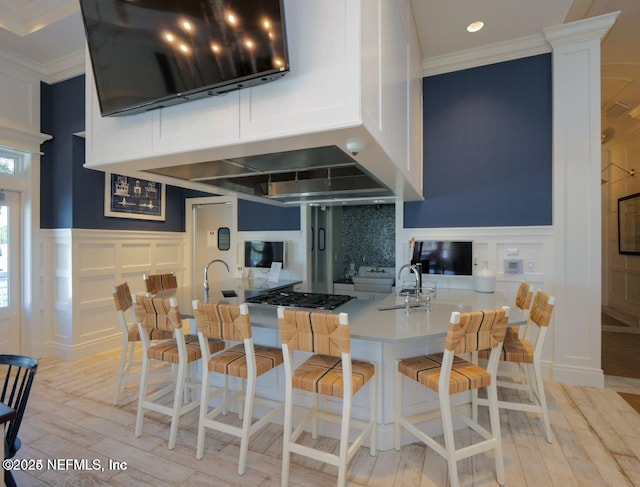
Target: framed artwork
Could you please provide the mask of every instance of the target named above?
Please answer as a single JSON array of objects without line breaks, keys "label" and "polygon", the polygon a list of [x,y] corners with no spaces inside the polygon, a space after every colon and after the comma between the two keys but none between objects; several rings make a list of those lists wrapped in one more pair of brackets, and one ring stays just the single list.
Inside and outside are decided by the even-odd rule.
[{"label": "framed artwork", "polygon": [[640,255],[640,193],[638,193],[618,199],[618,246],[620,254],[625,254]]},{"label": "framed artwork", "polygon": [[105,172],[105,191],[104,212],[105,216],[110,217],[164,221],[166,204],[166,188],[164,184],[138,178]]}]

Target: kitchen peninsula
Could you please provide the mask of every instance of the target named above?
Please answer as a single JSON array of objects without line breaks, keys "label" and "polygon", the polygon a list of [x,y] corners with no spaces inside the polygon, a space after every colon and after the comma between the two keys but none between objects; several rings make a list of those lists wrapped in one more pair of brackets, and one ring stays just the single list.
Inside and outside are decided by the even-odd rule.
[{"label": "kitchen peninsula", "polygon": [[[426,302],[415,303],[413,299],[407,315],[405,307],[405,297],[391,293],[384,300],[376,301],[352,299],[332,310],[318,310],[333,313],[346,312],[349,316],[353,359],[364,359],[375,363],[378,392],[378,450],[388,450],[393,447],[393,435],[394,405],[393,396],[396,360],[416,355],[442,352],[451,312],[458,311],[463,312],[511,305],[510,325],[525,323],[524,316],[511,306],[515,298],[499,292],[491,293],[479,293],[471,290],[449,289],[438,289],[437,295],[430,303],[430,311],[426,311]],[[212,283],[208,300],[239,304],[256,295],[256,291],[278,291],[284,295],[293,293],[293,286],[298,281],[282,281],[275,283],[262,280],[231,279]],[[277,306],[259,303],[248,303],[255,343],[280,347],[277,317]],[[405,392],[406,406],[413,410],[431,410],[439,407],[435,394],[413,384],[407,384]],[[277,369],[259,390],[260,394],[274,400],[284,400],[284,382],[283,371]],[[203,290],[199,287],[178,288],[177,295],[183,317],[191,316],[191,299],[203,299]],[[354,399],[354,416],[362,420],[368,416],[368,400],[366,393],[357,395]],[[311,396],[296,390],[296,401],[303,406],[311,406]],[[321,434],[335,438],[339,437],[338,426],[326,425]],[[233,289],[237,295],[225,298],[221,293]],[[340,412],[340,402],[329,402],[336,412]],[[407,442],[412,441],[407,435]]]}]

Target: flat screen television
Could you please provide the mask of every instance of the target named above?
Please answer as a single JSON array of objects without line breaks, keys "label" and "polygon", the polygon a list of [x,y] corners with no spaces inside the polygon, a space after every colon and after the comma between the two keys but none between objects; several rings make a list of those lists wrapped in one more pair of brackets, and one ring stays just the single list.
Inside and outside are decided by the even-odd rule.
[{"label": "flat screen television", "polygon": [[280,78],[289,71],[284,15],[283,0],[80,0],[83,21],[102,117],[137,113],[248,87]]},{"label": "flat screen television", "polygon": [[430,241],[416,241],[414,247],[413,255],[411,260],[411,264],[422,263],[422,274],[437,274],[471,276],[473,274],[472,241]]},{"label": "flat screen television", "polygon": [[245,241],[244,246],[244,266],[248,268],[270,268],[273,262],[282,262],[284,269],[285,261],[285,243],[281,241]]}]

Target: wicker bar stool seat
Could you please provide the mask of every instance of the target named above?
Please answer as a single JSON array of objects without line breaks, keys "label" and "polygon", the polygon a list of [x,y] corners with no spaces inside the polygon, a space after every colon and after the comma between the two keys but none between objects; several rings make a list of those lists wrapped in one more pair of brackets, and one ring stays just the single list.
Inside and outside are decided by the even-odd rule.
[{"label": "wicker bar stool seat", "polygon": [[[196,458],[201,460],[204,455],[205,430],[207,428],[236,436],[241,440],[237,474],[245,474],[249,443],[252,437],[277,415],[282,412],[284,405],[280,402],[256,396],[257,379],[283,363],[282,351],[278,348],[254,344],[249,313],[247,305],[232,305],[200,302],[196,300],[193,304],[194,314],[205,365],[202,376],[200,409]],[[206,348],[206,342],[212,338],[241,343],[213,356]],[[234,403],[238,403],[238,416],[242,422],[241,426],[236,426],[218,419],[220,415],[226,414],[228,407]],[[228,376],[241,378],[244,386],[241,390],[231,391],[227,380]],[[252,421],[255,404],[268,406],[268,410],[259,420]],[[224,380],[222,387],[216,387],[211,384],[211,373],[221,374]],[[209,410],[209,402],[218,395],[222,395],[222,402]]]},{"label": "wicker bar stool seat", "polygon": [[[444,353],[418,356],[397,361],[395,400],[394,448],[399,451],[402,443],[402,427],[447,460],[451,487],[458,487],[457,461],[488,450],[495,450],[496,476],[499,484],[504,485],[505,481],[495,376],[508,321],[509,307],[498,309],[463,313],[453,312],[449,324]],[[403,416],[403,384],[406,377],[439,394],[440,410],[415,414],[411,416]],[[451,404],[451,395],[475,390],[486,387],[489,399],[490,431],[481,426],[474,417],[468,417]],[[467,446],[456,448],[453,430],[453,413],[468,427],[477,433],[482,439]],[[416,425],[441,417],[444,439],[444,445],[433,438]],[[489,364],[486,369],[464,359],[459,354],[474,353],[482,349],[491,349]]]},{"label": "wicker bar stool seat", "polygon": [[[136,344],[141,342],[141,338],[139,333],[134,314],[132,296],[127,282],[125,282],[113,288],[113,297],[115,305],[122,336],[122,348],[118,371],[118,375],[117,380],[113,403],[114,406],[118,404],[123,386],[130,382],[139,382],[139,373],[134,374],[132,370],[140,365],[140,361],[134,360]],[[150,340],[165,340],[173,338],[173,332],[164,330],[154,329],[148,330]],[[131,322],[127,318],[128,313],[131,317]]]},{"label": "wicker bar stool seat", "polygon": [[[135,432],[136,437],[141,436],[145,409],[170,416],[171,420],[168,448],[173,450],[176,442],[178,423],[181,417],[199,406],[200,398],[191,400],[190,390],[200,389],[200,383],[192,382],[189,377],[189,364],[195,363],[203,357],[197,337],[184,335],[180,312],[175,298],[170,298],[136,295],[133,300],[143,347],[143,360]],[[175,373],[171,382],[157,390],[148,392],[150,370],[152,363],[161,363],[171,365]],[[149,330],[171,331],[175,337],[170,340],[151,345]],[[226,348],[222,340],[207,340],[206,346],[211,353],[215,353]],[[167,405],[163,398],[173,393],[173,401],[171,405]]]},{"label": "wicker bar stool seat", "polygon": [[[501,356],[501,364],[516,364],[520,366],[518,374],[508,374],[508,371],[499,369],[498,374],[501,380],[497,382],[498,387],[513,389],[528,392],[530,404],[520,402],[499,400],[498,404],[499,408],[535,413],[542,418],[544,425],[547,442],[552,443],[552,434],[546,400],[541,365],[542,350],[554,308],[555,298],[539,290],[534,295],[525,331],[522,337],[514,332],[510,333],[505,339]],[[487,399],[478,397],[475,393],[472,398],[473,415],[477,415],[477,405],[487,406]],[[485,350],[478,354],[481,359],[488,357]]]},{"label": "wicker bar stool seat", "polygon": [[[288,486],[290,457],[294,453],[339,467],[337,486],[345,486],[347,466],[364,441],[368,438],[370,455],[376,455],[376,388],[375,365],[371,363],[352,359],[348,317],[346,313],[335,314],[323,312],[310,312],[278,307],[279,327],[283,350],[286,380],[282,472],[281,486]],[[337,454],[325,450],[304,445],[297,441],[306,427],[310,425],[313,439],[317,438],[318,420],[326,421],[340,425],[340,444]],[[351,418],[353,397],[365,384],[369,384],[369,418],[367,422]],[[313,393],[313,405],[294,427],[294,389]],[[318,395],[342,398],[342,414],[319,408]],[[314,353],[297,367],[293,365],[294,351]],[[360,430],[353,441],[349,441],[351,425]]]},{"label": "wicker bar stool seat", "polygon": [[[329,396],[342,398],[344,391],[343,383],[344,377],[341,359],[336,357],[324,355],[313,355],[297,368],[293,374],[292,379],[292,383],[294,388]],[[353,394],[355,394],[375,375],[375,366],[371,363],[352,359],[352,380]]]}]

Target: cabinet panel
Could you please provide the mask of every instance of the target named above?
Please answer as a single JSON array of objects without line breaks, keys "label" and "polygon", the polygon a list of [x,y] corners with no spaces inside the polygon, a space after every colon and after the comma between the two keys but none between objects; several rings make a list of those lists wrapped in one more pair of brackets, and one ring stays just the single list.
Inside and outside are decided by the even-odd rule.
[{"label": "cabinet panel", "polygon": [[382,5],[383,9],[382,13],[381,72],[382,107],[381,112],[381,120],[383,136],[382,145],[403,172],[407,174],[408,148],[408,119],[407,112],[410,101],[409,96],[409,82],[412,74],[409,61],[410,54],[408,36],[402,20],[402,15],[396,1],[385,1]]},{"label": "cabinet panel", "polygon": [[238,142],[239,136],[239,92],[235,91],[221,96],[194,101],[158,110],[158,120],[157,129],[154,134],[153,151],[162,154],[204,148]]},{"label": "cabinet panel", "polygon": [[2,86],[0,93],[0,125],[6,126],[31,132],[40,133],[40,127],[38,126],[38,121],[34,119],[34,113],[38,113],[39,107],[39,91],[40,87],[38,81],[35,77],[31,78],[23,74],[19,68],[14,70],[7,68],[9,72],[0,72],[0,86]]},{"label": "cabinet panel", "polygon": [[358,2],[346,2],[338,0],[326,0],[322,2],[286,1],[285,5],[289,43],[288,47],[291,71],[282,78],[274,82],[241,91],[241,139],[246,140],[260,140],[276,135],[287,135],[359,123],[360,89],[360,54],[357,41],[359,18]]},{"label": "cabinet panel", "polygon": [[87,131],[86,148],[86,162],[87,166],[97,165],[108,162],[117,162],[129,159],[134,159],[151,155],[152,149],[152,112],[118,117],[101,117],[100,110],[90,65],[87,63],[86,84],[86,127]]}]

